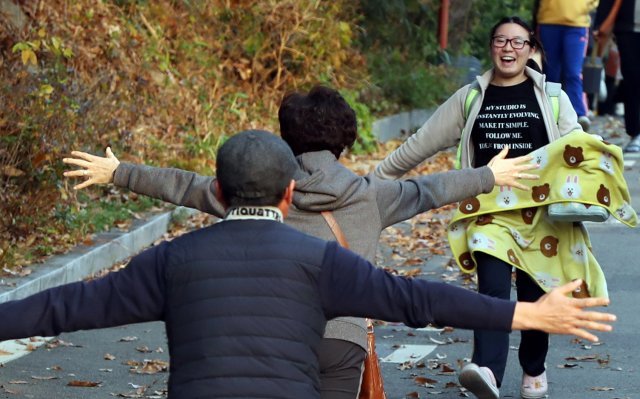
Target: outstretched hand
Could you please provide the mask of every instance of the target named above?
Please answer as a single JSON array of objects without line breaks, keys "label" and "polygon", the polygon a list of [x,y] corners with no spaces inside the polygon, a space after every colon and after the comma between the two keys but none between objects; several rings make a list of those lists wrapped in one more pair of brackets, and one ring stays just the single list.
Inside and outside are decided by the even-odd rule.
[{"label": "outstretched hand", "polygon": [[76,190],[85,188],[95,184],[104,184],[112,182],[114,173],[120,162],[114,155],[109,147],[106,148],[106,157],[101,157],[78,151],[72,151],[71,155],[75,158],[64,158],[63,162],[70,165],[74,165],[84,168],[65,172],[63,176],[70,177],[86,177],[85,181],[73,187]]},{"label": "outstretched hand", "polygon": [[604,322],[612,322],[616,320],[616,316],[608,313],[593,311],[586,311],[585,308],[609,305],[609,300],[605,298],[586,298],[578,299],[566,296],[580,287],[583,281],[579,279],[550,291],[535,302],[518,302],[512,325],[512,329],[527,330],[541,330],[549,333],[573,335],[597,343],[598,337],[586,330],[605,331],[612,331],[612,326]]},{"label": "outstretched hand", "polygon": [[531,189],[517,181],[520,179],[534,180],[540,177],[533,174],[522,173],[523,171],[537,169],[538,165],[530,162],[533,158],[529,155],[513,158],[506,158],[509,149],[506,145],[496,156],[491,159],[487,166],[491,169],[495,179],[495,185],[500,186],[509,186],[528,191]]}]

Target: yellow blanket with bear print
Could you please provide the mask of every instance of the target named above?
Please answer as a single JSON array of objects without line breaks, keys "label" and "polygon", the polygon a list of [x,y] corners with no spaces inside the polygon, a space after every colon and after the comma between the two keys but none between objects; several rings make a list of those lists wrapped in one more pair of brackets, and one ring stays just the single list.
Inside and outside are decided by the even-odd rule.
[{"label": "yellow blanket with bear print", "polygon": [[607,284],[602,271],[592,252],[588,234],[582,223],[560,222],[549,220],[547,213],[547,205],[558,202],[574,202],[605,207],[613,217],[633,228],[637,223],[637,216],[630,204],[630,196],[623,175],[623,156],[620,148],[587,133],[575,131],[531,153],[539,168],[531,172],[539,175],[540,179],[522,182],[531,187],[531,191],[497,187],[490,193],[467,199],[461,202],[448,228],[449,242],[455,258],[462,271],[472,273],[476,268],[474,252],[479,251],[492,255],[526,272],[546,291],[580,277],[585,283],[579,293],[573,295],[580,297],[608,297]]}]

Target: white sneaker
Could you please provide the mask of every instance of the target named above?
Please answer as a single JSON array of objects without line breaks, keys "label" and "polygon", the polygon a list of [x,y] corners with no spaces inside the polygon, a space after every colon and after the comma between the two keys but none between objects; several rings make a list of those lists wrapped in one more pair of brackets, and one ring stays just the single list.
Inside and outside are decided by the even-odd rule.
[{"label": "white sneaker", "polygon": [[530,376],[525,373],[523,373],[522,383],[521,388],[521,397],[525,399],[535,399],[544,398],[548,390],[548,386],[546,374],[546,371],[538,376],[534,377]]},{"label": "white sneaker", "polygon": [[590,127],[591,123],[590,119],[586,116],[581,116],[579,117],[578,118],[578,122],[581,126],[583,131],[585,132],[589,132]]},{"label": "white sneaker", "polygon": [[460,384],[479,399],[499,399],[499,392],[493,372],[488,367],[480,367],[474,363],[468,363],[461,371],[459,375],[459,380]]},{"label": "white sneaker", "polygon": [[636,135],[638,136],[633,137],[630,141],[625,147],[623,151],[625,153],[636,153],[640,152],[640,135]]}]

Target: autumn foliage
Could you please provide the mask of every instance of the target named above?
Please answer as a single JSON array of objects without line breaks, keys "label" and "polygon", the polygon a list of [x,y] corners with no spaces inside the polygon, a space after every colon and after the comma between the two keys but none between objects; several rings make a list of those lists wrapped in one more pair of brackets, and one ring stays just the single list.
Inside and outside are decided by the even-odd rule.
[{"label": "autumn foliage", "polygon": [[[56,252],[82,239],[68,221],[84,206],[61,175],[65,168],[60,160],[74,148],[101,154],[108,145],[126,160],[181,167],[204,172],[212,171],[217,148],[228,135],[246,128],[264,128],[277,131],[274,115],[284,92],[322,82],[341,88],[357,90],[365,74],[364,61],[352,43],[357,12],[350,1],[275,0],[267,1],[129,1],[53,0],[44,2],[34,1],[15,1],[23,10],[28,24],[21,30],[1,29],[0,107],[0,266],[14,268],[32,261],[22,249],[27,247],[46,248],[45,244],[55,242],[54,248],[43,252]],[[105,193],[96,191],[94,198]]]}]

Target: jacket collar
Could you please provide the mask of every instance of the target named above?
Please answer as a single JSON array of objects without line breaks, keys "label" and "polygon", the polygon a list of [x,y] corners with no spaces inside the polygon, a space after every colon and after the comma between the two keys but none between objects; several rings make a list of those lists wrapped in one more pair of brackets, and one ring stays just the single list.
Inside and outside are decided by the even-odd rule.
[{"label": "jacket collar", "polygon": [[[544,89],[545,75],[539,73],[533,69],[525,66],[525,74],[533,81],[535,86],[539,89]],[[481,75],[476,77],[477,80],[483,92],[489,85],[493,77],[494,69],[492,68],[487,71]]]}]

